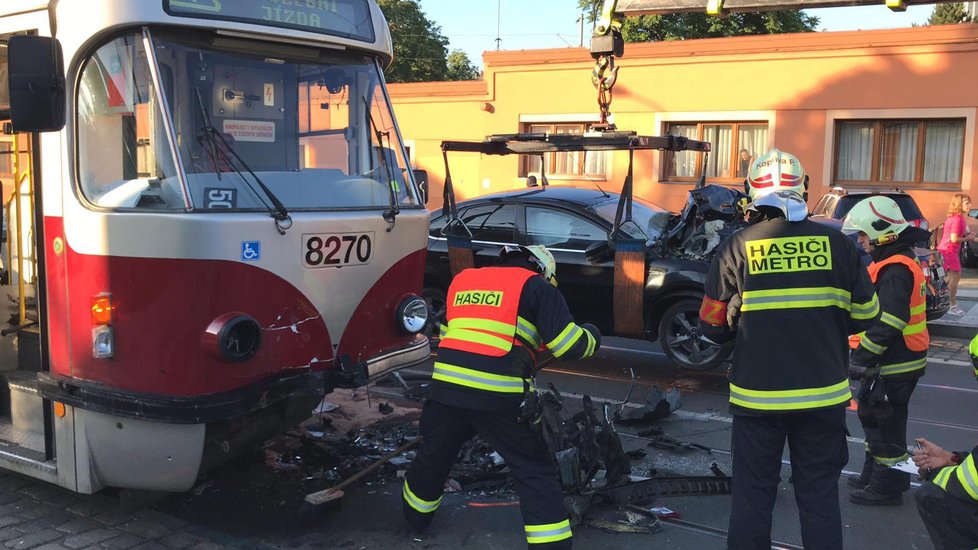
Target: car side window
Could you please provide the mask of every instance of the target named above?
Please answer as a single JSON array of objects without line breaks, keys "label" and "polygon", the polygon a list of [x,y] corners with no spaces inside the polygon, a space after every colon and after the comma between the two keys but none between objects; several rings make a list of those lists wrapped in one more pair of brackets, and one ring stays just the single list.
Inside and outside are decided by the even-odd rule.
[{"label": "car side window", "polygon": [[500,243],[515,243],[516,212],[517,208],[513,205],[495,204],[473,206],[459,212],[459,216],[472,233],[472,240],[477,241]]},{"label": "car side window", "polygon": [[607,232],[599,226],[585,219],[566,212],[545,208],[533,207],[526,207],[526,235],[528,244],[539,244],[549,247],[582,251],[595,242],[604,241],[608,238]]}]

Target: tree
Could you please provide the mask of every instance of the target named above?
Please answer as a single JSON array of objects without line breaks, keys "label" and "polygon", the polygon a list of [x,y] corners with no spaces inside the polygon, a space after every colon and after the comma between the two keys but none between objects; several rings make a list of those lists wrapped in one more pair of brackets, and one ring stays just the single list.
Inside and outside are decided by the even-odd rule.
[{"label": "tree", "polygon": [[377,0],[388,21],[393,43],[394,61],[385,71],[385,77],[388,82],[420,82],[445,80],[449,71],[446,60],[448,39],[442,35],[440,27],[428,19],[416,0]]},{"label": "tree", "polygon": [[[650,15],[624,18],[622,26],[622,33],[626,42],[641,42],[692,39],[746,35],[812,32],[816,30],[819,21],[817,17],[808,15],[799,10],[732,13],[725,17],[710,16],[704,13],[685,13],[662,15]],[[590,13],[589,20],[593,21],[601,6],[603,0],[579,0],[579,6]]]},{"label": "tree", "polygon": [[447,79],[452,81],[467,80],[477,80],[481,77],[479,69],[473,65],[465,52],[459,49],[455,49],[447,56]]},{"label": "tree", "polygon": [[934,25],[955,24],[965,22],[972,22],[972,19],[968,16],[963,3],[944,3],[935,5],[927,25]]}]

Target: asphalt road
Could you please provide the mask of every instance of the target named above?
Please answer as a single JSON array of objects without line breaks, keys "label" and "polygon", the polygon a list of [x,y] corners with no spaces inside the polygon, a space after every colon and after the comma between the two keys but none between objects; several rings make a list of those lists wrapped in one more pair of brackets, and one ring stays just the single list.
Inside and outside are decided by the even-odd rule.
[{"label": "asphalt road", "polygon": [[[420,537],[408,532],[401,522],[400,484],[389,474],[348,489],[338,506],[311,509],[302,505],[303,496],[315,488],[317,481],[297,470],[270,466],[267,453],[257,452],[202,478],[193,492],[168,497],[140,510],[121,510],[114,494],[81,496],[16,475],[0,475],[0,544],[9,548],[138,548],[145,550],[165,548],[247,548],[304,549],[309,548],[508,549],[525,547],[516,499],[497,497],[477,491],[447,493],[431,529]],[[648,446],[650,439],[636,434],[651,425],[619,425],[625,450],[644,450],[647,456],[633,461],[633,474],[709,475],[712,464],[730,473],[730,426],[724,372],[692,372],[675,369],[654,345],[609,338],[596,357],[585,361],[557,364],[539,377],[540,385],[554,384],[565,396],[569,410],[577,409],[582,395],[588,394],[598,403],[619,403],[632,390],[627,410],[637,410],[652,386],[682,388],[682,409],[653,425],[675,440],[702,445],[713,450],[668,451]],[[909,437],[924,436],[952,450],[970,449],[978,437],[978,423],[973,414],[978,397],[978,385],[965,362],[946,358],[932,361],[911,402]],[[664,497],[655,503],[681,513],[680,522],[664,522],[660,532],[652,534],[613,533],[587,526],[575,528],[576,548],[723,549],[730,503],[728,496]],[[839,482],[846,548],[933,549],[916,511],[911,492],[901,507],[863,508],[847,502],[849,487]],[[773,535],[781,548],[802,547],[789,466],[783,468]],[[862,432],[854,411],[850,411],[849,472],[860,468],[863,454]],[[411,402],[397,400],[399,388],[389,385],[373,388],[371,406],[374,410],[381,399],[411,407]],[[624,519],[620,514],[605,517],[610,521]],[[306,461],[336,458],[306,456]]]}]

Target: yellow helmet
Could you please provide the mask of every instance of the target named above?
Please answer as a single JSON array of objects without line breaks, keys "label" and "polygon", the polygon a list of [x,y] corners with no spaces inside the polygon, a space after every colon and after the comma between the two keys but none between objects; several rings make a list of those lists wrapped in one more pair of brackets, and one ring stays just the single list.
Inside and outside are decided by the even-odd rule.
[{"label": "yellow helmet", "polygon": [[556,287],[558,282],[555,277],[556,267],[556,262],[551,252],[544,245],[532,245],[528,246],[518,245],[507,245],[502,248],[500,252],[500,257],[505,257],[512,254],[521,254],[525,256],[528,261],[536,266],[539,273],[547,282]]},{"label": "yellow helmet", "polygon": [[842,231],[846,233],[862,232],[868,236],[872,245],[883,245],[895,241],[901,232],[912,225],[906,220],[897,203],[892,198],[881,196],[874,196],[862,200],[853,206],[843,221]]}]

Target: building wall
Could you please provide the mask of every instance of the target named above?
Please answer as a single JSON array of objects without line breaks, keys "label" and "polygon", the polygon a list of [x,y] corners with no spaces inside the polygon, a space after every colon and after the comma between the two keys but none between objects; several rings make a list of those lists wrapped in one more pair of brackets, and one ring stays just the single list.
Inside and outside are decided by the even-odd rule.
[{"label": "building wall", "polygon": [[[835,120],[849,118],[914,118],[953,117],[966,119],[961,184],[942,186],[902,186],[916,198],[933,227],[943,221],[947,204],[954,192],[970,193],[976,161],[976,109],[978,101],[978,25],[966,24],[891,30],[813,33],[710,39],[626,45],[610,110],[619,129],[654,135],[663,133],[669,121],[767,120],[769,144],[798,155],[811,177],[811,205],[833,185]],[[439,145],[442,140],[481,140],[486,134],[518,132],[525,123],[543,120],[597,122],[596,92],[590,79],[593,63],[587,51],[577,48],[484,53],[484,81],[440,83],[394,84],[390,88],[401,130],[411,149],[414,167],[428,170],[431,181],[430,209],[440,207],[445,170]],[[458,199],[525,186],[516,157],[491,158],[469,153],[452,153],[449,158]],[[662,152],[640,152],[635,155],[635,194],[674,211],[682,207],[690,183],[661,182]],[[627,170],[627,153],[615,152],[601,188],[620,190]],[[557,179],[552,184],[592,185],[586,180]]]}]

